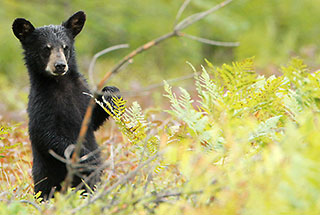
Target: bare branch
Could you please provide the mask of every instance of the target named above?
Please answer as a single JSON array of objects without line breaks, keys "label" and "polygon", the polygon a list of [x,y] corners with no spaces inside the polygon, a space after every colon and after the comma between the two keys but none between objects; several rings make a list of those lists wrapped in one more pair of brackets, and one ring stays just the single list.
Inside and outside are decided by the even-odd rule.
[{"label": "bare branch", "polygon": [[94,172],[92,172],[89,176],[85,177],[84,178],[82,182],[78,185],[77,186],[73,192],[75,192],[79,190],[84,184],[84,182],[90,181],[90,180],[106,168],[110,166],[110,162],[107,161],[95,168]]},{"label": "bare branch", "polygon": [[227,0],[223,2],[210,9],[206,11],[194,14],[186,18],[179,23],[175,26],[175,31],[180,31],[184,29],[198,21],[204,18],[210,14],[216,11],[225,6],[233,1],[234,0]]},{"label": "bare branch", "polygon": [[111,169],[114,173],[115,169],[114,154],[113,144],[111,144],[111,148],[110,146],[111,150],[110,153],[111,165]]},{"label": "bare branch", "polygon": [[111,186],[106,189],[107,185],[106,184],[103,188],[99,189],[103,191],[98,194],[97,194],[85,204],[84,204],[73,210],[72,209],[72,213],[75,213],[85,207],[93,203],[102,197],[108,194],[113,190],[119,186],[124,184],[128,182],[131,178],[135,177],[135,176],[143,167],[147,165],[151,162],[157,157],[159,156],[159,153],[156,154],[152,156],[147,160],[143,163],[138,166],[134,170],[130,172],[120,179],[115,183]]},{"label": "bare branch", "polygon": [[49,150],[49,154],[50,154],[55,158],[60,161],[67,164],[68,162],[69,164],[69,161],[63,157],[59,155],[51,149]]},{"label": "bare branch", "polygon": [[181,36],[194,40],[198,41],[199,42],[211,45],[219,46],[232,47],[236,47],[240,45],[240,43],[238,42],[226,42],[216,41],[204,38],[202,38],[191,35],[183,33],[181,33]]},{"label": "bare branch", "polygon": [[[140,202],[143,201],[150,203],[160,204],[158,203],[169,201],[166,199],[172,197],[176,197],[178,198],[182,196],[200,195],[204,192],[201,190],[198,191],[193,191],[184,193],[182,192],[178,192],[172,193],[168,192],[156,194],[147,195],[143,197],[138,199],[131,202],[127,202],[125,206],[123,207],[119,207],[114,211],[110,213],[114,214],[118,214],[121,211],[125,209],[130,206],[134,206]],[[117,201],[110,204],[113,205],[118,204],[118,201]],[[149,212],[151,213],[155,212],[149,208],[150,209]],[[147,207],[146,203],[145,205],[144,203],[144,207]],[[110,206],[106,207],[104,208],[110,208]]]},{"label": "bare branch", "polygon": [[179,9],[177,14],[176,17],[174,24],[175,27],[182,14],[191,1],[192,0],[185,0],[183,4],[181,5],[180,9]]},{"label": "bare branch", "polygon": [[91,86],[97,86],[94,83],[93,74],[94,68],[96,61],[99,57],[112,51],[124,48],[128,48],[130,46],[127,44],[119,44],[121,45],[116,45],[105,49],[95,54],[90,63],[89,68],[88,75]]},{"label": "bare branch", "polygon": [[[151,162],[157,157],[159,156],[159,153],[156,154],[152,156],[143,163],[138,166],[134,170],[130,172],[122,178],[121,179],[106,190],[102,192],[101,193],[96,195],[93,199],[90,200],[91,203],[95,201],[103,196],[108,194],[109,193],[114,189],[120,185],[124,184],[129,180],[135,176],[143,167],[147,165]],[[103,188],[102,190],[104,190]]]},{"label": "bare branch", "polygon": [[25,203],[31,205],[40,212],[41,210],[41,208],[35,203],[31,201],[25,200],[20,200],[21,203]]},{"label": "bare branch", "polygon": [[106,74],[100,82],[98,86],[98,90],[101,90],[104,85],[105,81],[113,74],[117,73],[123,65],[124,65],[134,57],[142,52],[143,52],[158,44],[163,41],[175,36],[177,36],[177,33],[175,32],[170,32],[147,43],[139,47],[130,53],[121,60],[111,71]]},{"label": "bare branch", "polygon": [[92,157],[96,155],[101,152],[100,148],[95,149],[94,151],[92,151],[89,153],[85,155],[80,158],[79,157],[79,162],[85,162],[83,161],[87,160]]},{"label": "bare branch", "polygon": [[[184,36],[179,32],[184,29],[214,12],[225,6],[231,2],[233,1],[231,0],[227,0],[206,11],[192,15],[186,18],[176,25],[173,31],[168,33],[149,42],[139,47],[130,53],[121,60],[110,72],[106,74],[100,82],[98,86],[98,90],[101,90],[106,80],[113,74],[117,73],[121,67],[137,55],[166,40],[173,37],[178,36]],[[182,13],[187,4],[184,1],[185,6],[181,6]]]},{"label": "bare branch", "polygon": [[[76,164],[78,162],[82,145],[83,141],[84,143],[85,136],[87,132],[89,125],[91,121],[92,112],[95,104],[95,102],[94,98],[91,98],[86,112],[84,118],[82,122],[81,127],[76,145],[73,155],[71,160],[72,164]],[[68,188],[72,181],[73,176],[73,172],[69,169],[68,168],[68,173],[66,177],[64,185],[61,190],[62,192],[66,192],[67,188]]]}]

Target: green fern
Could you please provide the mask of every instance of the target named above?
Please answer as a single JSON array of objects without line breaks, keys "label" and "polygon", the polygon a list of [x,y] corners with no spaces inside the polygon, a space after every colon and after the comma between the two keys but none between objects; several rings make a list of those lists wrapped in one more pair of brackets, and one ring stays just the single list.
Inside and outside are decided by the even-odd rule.
[{"label": "green fern", "polygon": [[319,107],[320,101],[320,72],[311,73],[310,71],[301,59],[295,58],[285,67],[281,67],[281,72],[291,81],[292,88],[295,92],[295,97],[301,106],[301,108],[306,107]]},{"label": "green fern", "polygon": [[196,136],[201,144],[208,149],[216,148],[220,148],[220,144],[217,139],[212,136],[214,128],[213,120],[212,122],[201,108],[197,110],[193,107],[193,101],[190,96],[188,92],[183,88],[179,88],[181,93],[180,97],[177,98],[176,94],[172,92],[172,89],[167,82],[164,82],[164,88],[167,94],[163,95],[170,99],[171,105],[171,110],[167,111],[167,112],[184,121],[190,129],[189,131],[192,136]]},{"label": "green fern", "polygon": [[[221,148],[221,144],[225,143],[226,135],[225,131],[217,129],[225,124],[230,118],[240,118],[250,117],[257,124],[259,124],[258,128],[248,131],[248,141],[261,144],[266,143],[271,139],[276,139],[280,128],[287,119],[293,119],[299,110],[296,103],[290,88],[290,80],[284,76],[277,77],[273,76],[266,78],[262,76],[258,76],[254,71],[253,57],[240,62],[236,62],[231,65],[224,64],[219,68],[215,68],[211,63],[207,61],[208,66],[211,70],[210,75],[203,66],[202,71],[199,75],[191,64],[190,65],[195,73],[195,84],[200,100],[200,106],[195,109],[193,105],[194,102],[186,90],[179,88],[181,94],[179,98],[172,92],[172,88],[165,82],[164,88],[166,92],[166,97],[171,101],[171,110],[168,112],[186,123],[192,135],[195,134],[201,142],[210,148]],[[226,121],[220,121],[227,116]]]},{"label": "green fern", "polygon": [[147,122],[140,106],[137,102],[134,102],[131,107],[127,108],[125,107],[126,101],[121,97],[112,97],[112,106],[108,101],[104,100],[107,105],[107,108],[102,105],[98,100],[95,101],[103,107],[103,108],[115,121],[122,133],[127,137],[128,141],[134,145],[137,152],[144,160],[155,154],[158,150],[159,146],[159,139],[157,136],[153,136],[149,137],[150,123]]},{"label": "green fern", "polygon": [[199,75],[197,75],[196,70],[192,67],[195,73],[195,83],[198,94],[201,99],[200,103],[201,103],[202,107],[201,108],[208,113],[213,113],[212,109],[221,107],[221,104],[223,107],[223,100],[221,96],[223,91],[222,87],[219,89],[217,85],[212,81],[209,75],[204,67],[202,67],[202,73]]},{"label": "green fern", "polygon": [[232,67],[231,65],[223,64],[221,68],[217,68],[215,69],[212,64],[208,61],[206,61],[209,67],[210,68],[214,70],[213,76],[219,86],[224,87],[225,90],[231,92],[231,93],[246,89],[257,81],[256,78],[257,75],[254,71],[254,58],[250,58],[240,62],[236,62],[232,63]]}]

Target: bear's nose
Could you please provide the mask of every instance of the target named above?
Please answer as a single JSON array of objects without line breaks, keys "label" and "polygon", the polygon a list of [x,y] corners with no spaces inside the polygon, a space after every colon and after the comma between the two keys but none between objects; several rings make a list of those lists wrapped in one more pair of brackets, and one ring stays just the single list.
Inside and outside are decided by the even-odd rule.
[{"label": "bear's nose", "polygon": [[64,72],[65,68],[66,68],[66,64],[64,63],[58,62],[60,63],[57,63],[54,65],[56,70],[56,72]]}]

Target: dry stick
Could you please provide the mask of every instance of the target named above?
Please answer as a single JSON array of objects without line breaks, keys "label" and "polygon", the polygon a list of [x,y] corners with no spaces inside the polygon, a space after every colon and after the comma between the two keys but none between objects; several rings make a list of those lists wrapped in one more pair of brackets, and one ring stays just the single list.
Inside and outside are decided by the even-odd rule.
[{"label": "dry stick", "polygon": [[[143,167],[147,165],[151,162],[157,157],[159,156],[159,152],[151,157],[143,163],[138,166],[134,170],[130,172],[107,189],[94,196],[91,200],[90,198],[87,203],[82,205],[77,208],[73,209],[71,213],[75,213],[85,207],[93,203],[102,197],[108,194],[113,190],[119,186],[124,184],[127,182],[137,174]],[[103,188],[104,189],[100,188],[103,190],[108,186],[106,184]]]},{"label": "dry stick", "polygon": [[[82,145],[83,141],[84,143],[86,132],[87,134],[88,127],[91,121],[91,119],[93,108],[95,104],[95,99],[91,98],[83,120],[82,123],[77,141],[73,155],[72,154],[71,164],[75,164],[78,162]],[[127,48],[129,46],[126,44],[120,44],[122,45],[117,45],[103,50],[96,54],[93,58],[90,64],[89,71],[89,75],[92,76],[94,66],[96,59],[104,54],[105,54],[112,51],[123,48]],[[62,192],[66,192],[67,189],[71,183],[73,177],[74,171],[72,171],[72,168],[68,168],[68,173],[65,180],[65,183],[61,190]],[[98,95],[94,95],[95,98]],[[100,87],[99,90],[101,90]]]},{"label": "dry stick", "polygon": [[[52,150],[50,148],[49,152],[53,157],[62,162],[66,164],[67,165],[71,165],[71,161],[69,159],[65,159],[65,158],[59,155]],[[88,164],[72,164],[73,168],[77,168],[86,167],[88,169],[90,168],[95,170],[97,169],[94,165],[90,165],[90,163]],[[94,153],[92,152],[91,151],[91,156],[93,156],[95,152],[96,153],[97,153],[97,149]],[[80,160],[81,162],[81,157]],[[104,165],[103,163],[102,165]]]},{"label": "dry stick", "polygon": [[179,23],[175,26],[175,30],[180,31],[186,28],[196,22],[202,19],[212,13],[216,11],[225,6],[233,1],[234,0],[227,0],[223,2],[210,9],[206,11],[194,14],[186,18]]},{"label": "dry stick", "polygon": [[[150,201],[146,203],[153,203],[158,204],[162,202],[165,202],[164,198],[175,197],[186,196],[202,194],[204,192],[201,190],[197,191],[195,191],[186,193],[180,192],[172,193],[154,194],[146,196],[143,197],[131,202],[127,202],[125,206],[123,207],[117,208],[115,211],[111,212],[111,214],[118,213],[123,210],[128,208],[130,206],[134,206],[140,202],[144,200],[145,201],[150,199]],[[144,206],[146,206],[145,204]]]},{"label": "dry stick", "polygon": [[[175,26],[173,31],[166,34],[139,47],[126,56],[109,72],[105,74],[105,75],[99,83],[97,87],[97,91],[100,91],[104,85],[107,79],[111,77],[112,74],[116,74],[122,67],[134,57],[140,53],[145,51],[166,40],[173,37],[178,37],[182,35],[180,31],[184,29],[217,10],[232,2],[232,0],[227,0],[206,11],[192,15],[186,18],[179,23]],[[83,120],[78,139],[75,151],[72,157],[72,164],[76,163],[78,159],[82,144],[85,138],[86,133],[91,117],[93,108],[95,104],[94,98],[91,98],[86,112]],[[65,184],[61,191],[66,191],[67,187],[68,187],[72,180],[73,172],[68,170],[68,174],[65,180]]]},{"label": "dry stick", "polygon": [[240,43],[238,42],[223,42],[219,41],[211,40],[208,39],[195,36],[183,33],[182,32],[180,36],[182,36],[190,39],[195,40],[199,42],[211,45],[221,46],[230,47],[235,47],[240,45]]},{"label": "dry stick", "polygon": [[119,45],[113,46],[105,49],[95,54],[90,63],[89,68],[88,76],[89,78],[89,83],[90,83],[92,87],[97,86],[94,83],[93,74],[94,68],[97,58],[98,58],[103,55],[109,52],[123,48],[127,48],[130,46],[127,44],[121,44]]},{"label": "dry stick", "polygon": [[31,201],[25,200],[21,200],[18,202],[23,203],[25,203],[31,205],[32,206],[40,212],[41,212],[41,208],[35,203]]},{"label": "dry stick", "polygon": [[83,181],[78,185],[77,186],[73,192],[73,193],[79,190],[84,184],[84,182],[89,181],[98,174],[106,168],[110,166],[110,162],[104,162],[104,163],[99,166],[100,167],[95,168],[93,172],[88,176],[84,177]]},{"label": "dry stick", "polygon": [[106,74],[99,84],[100,88],[99,86],[98,89],[101,89],[105,82],[111,75],[112,74],[116,74],[119,70],[125,63],[129,61],[134,57],[142,52],[143,52],[160,43],[163,42],[163,41],[175,36],[179,36],[176,31],[171,31],[173,32],[168,33],[149,42],[139,47],[130,53],[121,60],[110,72]]},{"label": "dry stick", "polygon": [[[192,15],[186,18],[179,23],[175,26],[173,31],[166,34],[143,45],[136,49],[126,56],[108,73],[103,78],[100,82],[98,86],[98,90],[102,89],[103,85],[108,78],[113,74],[116,74],[123,65],[137,55],[142,52],[147,50],[152,47],[172,37],[179,36],[179,37],[183,36],[183,34],[179,32],[205,17],[221,8],[232,2],[234,0],[227,0],[206,11]],[[182,13],[184,9],[182,6]]]},{"label": "dry stick", "polygon": [[[82,123],[79,135],[74,152],[72,156],[71,163],[71,164],[75,164],[78,162],[82,145],[82,144],[84,141],[87,130],[91,120],[90,121],[91,117],[94,105],[95,105],[95,100],[91,98],[86,112]],[[73,178],[74,171],[72,171],[72,168],[68,168],[67,167],[68,171],[66,178],[64,182],[64,186],[62,187],[61,192],[65,193],[67,189],[71,183]]]},{"label": "dry stick", "polygon": [[182,14],[191,1],[192,0],[185,0],[183,4],[181,5],[180,9],[179,9],[177,14],[176,17],[174,24],[175,27]]},{"label": "dry stick", "polygon": [[155,195],[153,194],[140,199],[136,200],[137,201],[133,203],[136,204],[143,199],[152,198],[156,198],[152,200],[151,201],[156,203],[160,201],[164,198],[173,197],[177,197],[185,195],[187,196],[190,195],[202,194],[203,192],[203,190],[197,190],[199,191],[194,191],[185,193],[181,192],[169,193],[157,194]]}]

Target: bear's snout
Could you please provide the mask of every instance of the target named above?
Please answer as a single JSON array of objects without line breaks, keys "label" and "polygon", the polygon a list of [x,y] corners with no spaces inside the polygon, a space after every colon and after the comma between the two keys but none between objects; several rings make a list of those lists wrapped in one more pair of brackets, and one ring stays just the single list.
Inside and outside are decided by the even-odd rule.
[{"label": "bear's snout", "polygon": [[66,59],[66,57],[62,49],[60,48],[55,48],[57,49],[52,49],[48,61],[46,68],[46,71],[50,73],[51,75],[58,76],[64,75],[67,73],[68,69],[68,65]]},{"label": "bear's snout", "polygon": [[61,75],[65,73],[66,71],[65,72],[66,65],[63,61],[59,61],[55,63],[54,68],[55,66],[55,71],[53,71],[57,74],[61,74]]}]

